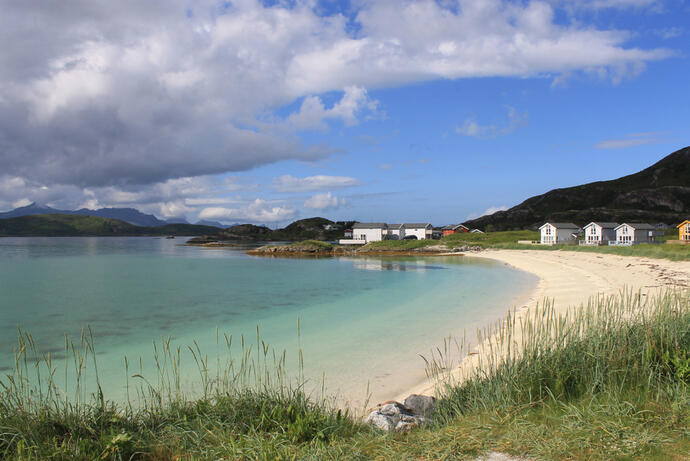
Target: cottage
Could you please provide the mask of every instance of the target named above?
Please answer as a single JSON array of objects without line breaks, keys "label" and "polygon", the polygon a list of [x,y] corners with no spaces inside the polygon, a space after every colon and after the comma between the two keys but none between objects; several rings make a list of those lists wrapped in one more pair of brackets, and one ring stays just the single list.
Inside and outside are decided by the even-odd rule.
[{"label": "cottage", "polygon": [[353,239],[366,242],[379,241],[384,240],[388,233],[388,227],[386,223],[357,223],[353,225]]},{"label": "cottage", "polygon": [[584,240],[579,243],[582,245],[606,245],[610,241],[616,241],[616,235],[615,228],[619,226],[619,223],[607,222],[592,222],[584,226]]},{"label": "cottage", "polygon": [[549,245],[567,243],[575,243],[576,239],[576,235],[580,229],[578,226],[572,223],[559,223],[547,222],[539,228],[541,235],[540,243],[542,244]]},{"label": "cottage", "polygon": [[479,233],[484,234],[484,232],[482,230],[478,229],[475,228],[470,231],[470,233],[478,234]]},{"label": "cottage", "polygon": [[404,230],[402,224],[388,224],[387,227],[388,228],[387,233],[387,239],[392,240],[401,240],[404,236]]},{"label": "cottage", "polygon": [[445,226],[442,228],[443,234],[443,236],[459,233],[465,233],[469,232],[469,229],[465,226],[461,224],[457,224],[455,225],[451,225]]},{"label": "cottage", "polygon": [[653,242],[656,234],[654,226],[644,223],[623,223],[615,228],[616,238],[615,243],[611,243],[609,244],[622,245],[632,245],[642,243],[648,243]]},{"label": "cottage", "polygon": [[431,239],[433,234],[433,226],[429,223],[406,223],[402,225],[404,236],[401,238],[410,239],[415,239],[419,240],[426,239]]},{"label": "cottage", "polygon": [[680,223],[677,227],[679,230],[679,241],[686,243],[690,243],[690,220],[685,220],[684,222]]}]

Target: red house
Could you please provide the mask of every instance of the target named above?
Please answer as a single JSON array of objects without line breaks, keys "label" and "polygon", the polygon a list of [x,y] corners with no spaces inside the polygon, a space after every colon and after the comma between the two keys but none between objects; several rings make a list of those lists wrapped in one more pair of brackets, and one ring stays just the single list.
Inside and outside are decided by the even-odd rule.
[{"label": "red house", "polygon": [[461,224],[456,224],[458,225],[450,225],[443,227],[443,236],[459,233],[465,233],[470,232],[468,228]]}]

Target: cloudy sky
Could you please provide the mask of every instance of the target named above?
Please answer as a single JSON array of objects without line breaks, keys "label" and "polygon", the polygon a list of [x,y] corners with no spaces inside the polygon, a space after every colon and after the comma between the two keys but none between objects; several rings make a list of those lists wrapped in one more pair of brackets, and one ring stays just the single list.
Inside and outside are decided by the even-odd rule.
[{"label": "cloudy sky", "polygon": [[73,0],[49,1],[0,0],[0,212],[35,201],[60,208],[134,207],[161,217],[263,223],[274,226],[309,216],[364,220],[456,222],[509,206],[546,190],[633,173],[690,142],[690,1],[680,0],[277,0],[117,0]]}]

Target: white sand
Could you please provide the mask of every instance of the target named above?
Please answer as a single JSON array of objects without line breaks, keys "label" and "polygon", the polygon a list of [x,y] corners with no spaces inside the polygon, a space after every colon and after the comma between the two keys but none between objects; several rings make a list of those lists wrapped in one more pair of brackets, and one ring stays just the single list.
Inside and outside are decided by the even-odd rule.
[{"label": "white sand", "polygon": [[[541,280],[520,308],[532,308],[547,298],[553,300],[556,312],[563,312],[570,307],[586,304],[590,297],[602,294],[607,295],[616,294],[626,288],[650,295],[666,287],[690,287],[690,261],[676,262],[667,260],[584,252],[529,250],[488,250],[466,256],[492,259],[538,276]],[[433,395],[434,391],[434,383],[428,380],[397,397],[398,401],[412,393]],[[465,358],[457,369],[453,371],[454,376],[461,376],[477,365],[477,355],[472,355]],[[518,315],[524,312],[528,309],[520,309]]]}]

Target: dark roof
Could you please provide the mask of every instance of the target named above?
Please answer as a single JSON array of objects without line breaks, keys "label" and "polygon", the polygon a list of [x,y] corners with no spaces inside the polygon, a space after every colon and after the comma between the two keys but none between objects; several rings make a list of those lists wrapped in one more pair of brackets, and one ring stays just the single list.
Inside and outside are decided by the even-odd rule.
[{"label": "dark roof", "polygon": [[398,229],[402,227],[402,224],[388,224],[387,226],[389,229],[394,228],[394,229]]},{"label": "dark roof", "polygon": [[353,229],[383,229],[387,228],[387,224],[382,222],[377,222],[379,223],[357,223],[353,225]]},{"label": "dark roof", "polygon": [[550,222],[546,222],[545,224],[540,227],[540,228],[546,226],[544,225],[549,224],[557,228],[572,229],[580,229],[578,228],[580,227],[573,223],[562,223]]},{"label": "dark roof", "polygon": [[655,227],[649,224],[645,223],[624,223],[619,226],[616,227],[620,227],[624,225],[627,225],[635,229],[646,230],[652,230],[656,229]]},{"label": "dark roof", "polygon": [[404,223],[402,226],[406,228],[417,228],[421,227],[424,228],[432,225],[429,223]]},{"label": "dark roof", "polygon": [[595,224],[603,228],[611,228],[611,229],[615,228],[619,226],[619,223],[609,222],[591,222],[593,223],[589,223],[587,226],[590,224]]},{"label": "dark roof", "polygon": [[465,226],[461,224],[452,224],[450,225],[445,226],[441,229],[448,230],[456,230],[459,228],[469,229]]}]

